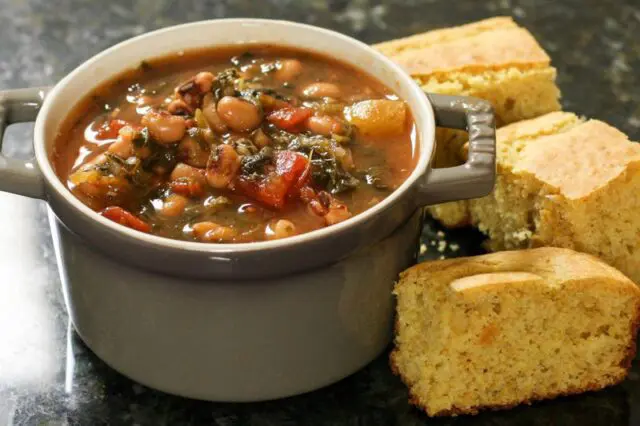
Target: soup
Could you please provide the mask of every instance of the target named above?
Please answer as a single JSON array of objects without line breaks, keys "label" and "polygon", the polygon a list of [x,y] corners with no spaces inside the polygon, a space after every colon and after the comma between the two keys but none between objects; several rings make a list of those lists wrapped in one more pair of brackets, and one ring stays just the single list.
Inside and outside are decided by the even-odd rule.
[{"label": "soup", "polygon": [[136,230],[170,238],[211,243],[249,242],[283,238],[339,223],[379,203],[406,179],[414,167],[417,154],[413,119],[406,104],[382,84],[359,69],[312,52],[267,45],[248,45],[183,52],[141,63],[139,67],[101,85],[77,105],[59,129],[52,160],[58,176],[83,203],[113,221]]}]

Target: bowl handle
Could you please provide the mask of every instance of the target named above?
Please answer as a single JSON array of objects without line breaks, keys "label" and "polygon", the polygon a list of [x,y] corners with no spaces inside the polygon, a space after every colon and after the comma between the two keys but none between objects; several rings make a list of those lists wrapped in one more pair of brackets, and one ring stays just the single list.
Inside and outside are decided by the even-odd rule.
[{"label": "bowl handle", "polygon": [[[41,172],[33,158],[26,161],[7,157],[0,152],[0,190],[39,199],[44,199],[44,180]],[[6,128],[9,124],[34,121],[42,104],[47,88],[29,88],[0,91],[0,147],[2,142]]]},{"label": "bowl handle", "polygon": [[453,167],[431,169],[429,173],[418,187],[418,202],[424,206],[451,201],[467,199],[485,196],[491,192],[495,183],[496,165],[495,117],[490,103],[480,99],[469,97],[434,94],[427,94],[434,111],[436,126],[464,130],[469,133],[469,152],[468,159],[465,164]]}]

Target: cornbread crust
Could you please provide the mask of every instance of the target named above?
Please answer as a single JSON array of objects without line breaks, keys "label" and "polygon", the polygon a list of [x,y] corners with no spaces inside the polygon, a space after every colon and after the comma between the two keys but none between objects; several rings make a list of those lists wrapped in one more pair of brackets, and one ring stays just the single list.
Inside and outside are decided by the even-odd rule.
[{"label": "cornbread crust", "polygon": [[[550,58],[527,30],[519,26],[509,17],[497,17],[457,27],[432,31],[396,40],[381,43],[373,46],[400,65],[428,92],[479,97],[490,102],[495,110],[497,124],[501,125],[537,116],[560,109],[559,99],[560,93],[555,83],[556,71],[550,64]],[[437,129],[434,165],[438,167],[447,167],[461,163],[459,152],[467,137],[465,132],[446,129]]]},{"label": "cornbread crust", "polygon": [[[591,256],[565,249],[548,247],[423,263],[403,272],[393,292],[398,297],[395,346],[390,358],[391,368],[409,388],[410,402],[422,408],[431,416],[475,414],[481,410],[499,410],[544,399],[596,390],[619,383],[627,374],[636,351],[636,335],[640,321],[640,289],[620,272]],[[454,327],[456,315],[465,315],[467,327]],[[557,371],[568,372],[564,382],[553,383]],[[483,356],[485,364],[464,364],[464,359],[474,360]],[[515,338],[508,332],[521,329],[529,331]],[[560,348],[553,357],[548,355],[549,348]],[[574,311],[577,315],[575,321],[565,321]],[[515,387],[508,379],[518,378]],[[560,341],[544,340],[560,336]],[[419,347],[422,336],[426,343]],[[506,364],[500,356],[511,361]],[[535,314],[527,313],[538,308]]]},{"label": "cornbread crust", "polygon": [[458,222],[449,225],[471,224],[489,236],[487,247],[495,251],[545,246],[565,247],[595,255],[621,271],[636,282],[640,284],[640,223],[637,219],[637,213],[640,209],[640,144],[631,142],[622,132],[598,120],[584,120],[571,113],[555,112],[538,118],[509,125],[497,130],[497,178],[493,193],[486,197],[456,203]]}]

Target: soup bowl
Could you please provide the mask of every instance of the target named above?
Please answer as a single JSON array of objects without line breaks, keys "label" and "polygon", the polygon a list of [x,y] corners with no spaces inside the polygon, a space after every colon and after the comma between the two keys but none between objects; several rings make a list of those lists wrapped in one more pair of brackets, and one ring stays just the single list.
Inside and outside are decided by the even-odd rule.
[{"label": "soup bowl", "polygon": [[[248,19],[230,19],[197,22],[163,29],[130,39],[100,53],[79,66],[53,88],[18,89],[0,92],[0,134],[6,124],[35,120],[34,146],[35,160],[25,161],[0,157],[0,190],[46,200],[66,305],[75,329],[90,349],[114,369],[143,384],[173,394],[214,401],[253,401],[271,399],[307,392],[338,381],[366,365],[386,348],[391,338],[393,315],[392,286],[399,272],[415,262],[424,205],[483,196],[491,191],[495,177],[495,128],[491,106],[482,100],[423,93],[406,73],[386,57],[361,42],[329,30],[291,22]],[[76,103],[99,84],[147,59],[189,49],[241,43],[269,43],[322,53],[363,70],[382,82],[407,103],[415,121],[419,156],[414,170],[402,185],[379,204],[337,225],[280,240],[238,244],[208,244],[174,240],[137,232],[110,221],[81,203],[56,176],[51,161],[53,143],[61,123]],[[430,168],[436,125],[469,131],[469,157],[464,165],[441,169]]]}]

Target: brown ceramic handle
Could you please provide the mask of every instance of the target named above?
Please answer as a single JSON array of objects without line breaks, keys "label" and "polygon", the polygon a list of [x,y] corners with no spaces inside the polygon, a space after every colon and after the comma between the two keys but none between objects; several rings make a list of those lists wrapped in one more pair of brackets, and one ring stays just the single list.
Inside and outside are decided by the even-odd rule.
[{"label": "brown ceramic handle", "polygon": [[434,111],[436,126],[464,130],[469,133],[469,153],[467,162],[463,165],[452,167],[431,169],[425,180],[420,184],[418,201],[423,206],[452,201],[481,197],[490,193],[494,186],[496,171],[495,163],[496,159],[495,120],[491,105],[484,100],[468,97],[433,94],[427,94]]},{"label": "brown ceramic handle", "polygon": [[[34,159],[25,161],[7,157],[0,153],[0,190],[34,198],[44,198],[44,183],[42,175]],[[31,88],[27,89],[20,89],[0,91],[0,145],[7,126],[15,123],[30,122],[35,120],[47,90],[43,88]]]}]

